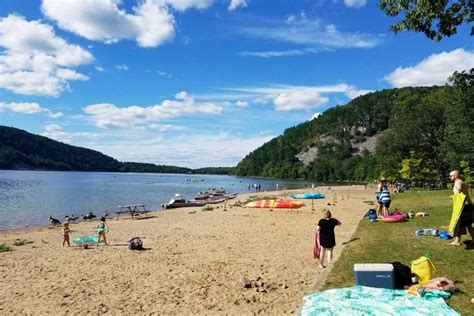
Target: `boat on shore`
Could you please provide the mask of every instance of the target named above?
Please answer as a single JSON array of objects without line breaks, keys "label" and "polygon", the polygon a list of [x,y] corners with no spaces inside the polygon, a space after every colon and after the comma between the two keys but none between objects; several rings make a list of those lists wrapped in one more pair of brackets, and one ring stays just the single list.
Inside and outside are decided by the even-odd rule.
[{"label": "boat on shore", "polygon": [[180,194],[175,194],[175,197],[173,198],[167,203],[161,204],[162,208],[167,209],[179,208],[186,207],[194,207],[205,206],[206,202],[205,201],[189,200],[182,198]]}]

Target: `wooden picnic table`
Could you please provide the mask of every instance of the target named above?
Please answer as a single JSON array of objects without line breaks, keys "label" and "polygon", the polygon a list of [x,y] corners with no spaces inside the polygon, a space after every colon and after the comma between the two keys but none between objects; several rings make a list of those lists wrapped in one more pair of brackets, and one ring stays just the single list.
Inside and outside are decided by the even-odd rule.
[{"label": "wooden picnic table", "polygon": [[122,214],[130,214],[132,220],[134,216],[142,214],[145,214],[146,219],[147,217],[147,213],[150,211],[146,210],[146,205],[144,204],[138,204],[136,205],[119,205],[120,210],[116,213],[118,214],[117,219],[117,221],[121,213]]}]

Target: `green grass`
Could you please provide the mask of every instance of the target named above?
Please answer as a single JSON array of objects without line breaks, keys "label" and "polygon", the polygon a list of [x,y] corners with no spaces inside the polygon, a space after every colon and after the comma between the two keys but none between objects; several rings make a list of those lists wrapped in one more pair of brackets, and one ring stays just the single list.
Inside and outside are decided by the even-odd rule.
[{"label": "green grass", "polygon": [[0,244],[0,253],[5,252],[11,251],[11,248],[9,247],[5,244]]},{"label": "green grass", "polygon": [[[460,292],[454,294],[447,302],[450,306],[463,315],[474,315],[474,305],[469,302],[474,296],[474,249],[466,250],[463,246],[455,247],[447,245],[448,241],[430,236],[415,236],[415,230],[426,228],[435,228],[439,230],[447,230],[452,210],[452,206],[450,198],[451,192],[447,190],[437,191],[418,191],[414,189],[393,197],[391,209],[398,208],[403,212],[414,211],[412,212],[427,211],[429,216],[422,218],[415,218],[403,223],[388,223],[378,222],[372,223],[366,220],[361,221],[353,237],[354,241],[347,244],[339,259],[335,264],[322,289],[335,288],[353,286],[355,282],[352,272],[353,263],[380,263],[398,261],[406,265],[410,266],[411,261],[417,259],[427,251],[431,252],[431,258],[437,270],[435,276],[444,276],[456,282]],[[467,235],[463,235],[463,240],[471,240]],[[344,241],[337,241],[339,244]]]}]

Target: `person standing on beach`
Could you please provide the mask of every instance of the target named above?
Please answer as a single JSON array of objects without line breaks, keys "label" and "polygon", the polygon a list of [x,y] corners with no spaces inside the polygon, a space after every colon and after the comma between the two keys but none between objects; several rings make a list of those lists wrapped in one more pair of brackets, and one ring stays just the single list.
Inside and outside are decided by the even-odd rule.
[{"label": "person standing on beach", "polygon": [[468,230],[472,240],[474,240],[474,229],[472,226],[474,215],[474,210],[473,206],[472,201],[469,195],[469,191],[467,186],[460,177],[460,173],[457,169],[450,172],[450,180],[454,182],[453,191],[454,194],[459,193],[463,193],[466,197],[464,206],[460,216],[458,224],[454,231],[454,238],[450,245],[457,246],[461,244],[461,236],[464,229]]},{"label": "person standing on beach", "polygon": [[69,222],[64,222],[63,227],[63,244],[62,242],[63,248],[66,243],[67,243],[68,247],[70,247],[70,237],[69,235],[70,231],[69,226]]},{"label": "person standing on beach", "polygon": [[333,256],[333,249],[336,245],[335,238],[335,232],[334,230],[336,226],[341,225],[340,221],[332,217],[332,213],[328,210],[324,210],[323,218],[319,220],[317,229],[319,232],[319,240],[321,248],[320,259],[320,267],[325,268],[324,262],[327,253],[327,259],[328,265],[331,261]]},{"label": "person standing on beach", "polygon": [[381,178],[379,181],[379,183],[377,185],[377,191],[375,192],[377,203],[378,203],[377,208],[377,213],[378,217],[381,217],[383,213],[383,204],[380,199],[381,195],[383,191],[386,186],[385,182],[385,178]]},{"label": "person standing on beach", "polygon": [[105,217],[101,217],[100,219],[100,223],[97,225],[97,229],[98,237],[97,245],[99,245],[101,238],[101,236],[104,241],[105,245],[107,245],[106,234],[104,233],[108,232],[107,233],[109,232],[108,227],[105,221],[106,221],[106,219]]}]

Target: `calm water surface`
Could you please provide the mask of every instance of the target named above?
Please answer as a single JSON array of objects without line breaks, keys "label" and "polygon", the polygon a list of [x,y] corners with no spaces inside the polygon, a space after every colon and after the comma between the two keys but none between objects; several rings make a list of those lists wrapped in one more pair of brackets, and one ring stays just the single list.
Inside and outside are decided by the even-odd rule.
[{"label": "calm water surface", "polygon": [[274,190],[277,184],[281,187],[295,188],[304,186],[304,182],[262,179],[243,178],[227,176],[202,175],[117,173],[85,172],[20,171],[0,170],[0,230],[48,224],[49,215],[63,221],[64,216],[73,214],[77,216],[91,211],[99,215],[108,210],[111,215],[118,210],[118,205],[137,204],[146,204],[149,210],[159,210],[161,204],[169,201],[174,194],[179,193],[186,199],[193,199],[196,194],[209,188],[218,188],[222,187],[228,192],[248,193],[248,186],[258,183],[264,189]]}]

